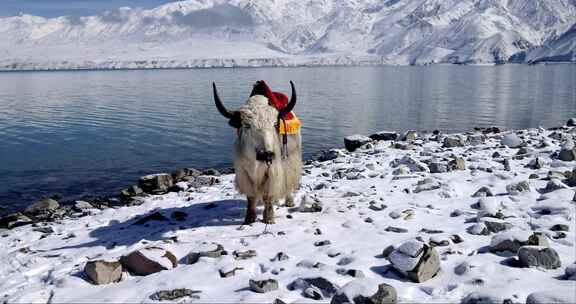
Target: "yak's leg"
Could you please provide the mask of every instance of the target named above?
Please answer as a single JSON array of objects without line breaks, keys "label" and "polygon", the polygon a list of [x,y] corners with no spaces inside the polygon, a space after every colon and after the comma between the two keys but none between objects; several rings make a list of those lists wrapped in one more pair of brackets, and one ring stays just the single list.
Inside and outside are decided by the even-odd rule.
[{"label": "yak's leg", "polygon": [[257,217],[256,212],[257,199],[253,197],[248,197],[247,200],[247,208],[244,223],[242,224],[247,225],[254,223],[255,222],[256,222]]},{"label": "yak's leg", "polygon": [[269,198],[265,197],[263,200],[265,205],[263,218],[263,222],[266,224],[273,224],[275,223],[274,216],[273,202],[271,198]]},{"label": "yak's leg", "polygon": [[288,207],[293,207],[295,206],[294,202],[294,198],[293,198],[292,194],[288,194],[285,199],[285,206]]}]

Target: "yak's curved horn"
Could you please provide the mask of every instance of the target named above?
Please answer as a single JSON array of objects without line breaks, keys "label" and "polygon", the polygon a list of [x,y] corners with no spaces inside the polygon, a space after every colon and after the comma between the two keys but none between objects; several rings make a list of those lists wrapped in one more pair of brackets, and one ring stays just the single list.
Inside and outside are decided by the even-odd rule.
[{"label": "yak's curved horn", "polygon": [[221,115],[222,115],[227,118],[232,118],[233,114],[233,113],[226,109],[219,97],[215,83],[213,81],[213,88],[214,100],[217,108]]},{"label": "yak's curved horn", "polygon": [[281,118],[282,117],[291,112],[295,106],[296,105],[297,97],[297,96],[294,84],[291,80],[290,82],[291,88],[291,98],[289,102],[286,107],[285,106],[282,110],[281,109],[279,114]]}]

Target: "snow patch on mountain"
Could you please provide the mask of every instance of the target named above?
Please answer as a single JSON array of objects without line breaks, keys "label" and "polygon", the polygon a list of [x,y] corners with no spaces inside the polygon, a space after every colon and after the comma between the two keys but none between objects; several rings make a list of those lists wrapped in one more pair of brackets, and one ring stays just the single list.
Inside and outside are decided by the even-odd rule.
[{"label": "snow patch on mountain", "polygon": [[49,18],[28,15],[0,18],[0,70],[79,68],[149,68],[235,66],[283,66],[306,65],[470,63],[483,64],[514,62],[575,61],[575,48],[576,0],[544,0],[522,1],[492,0],[289,0],[266,1],[246,0],[186,0],[166,4],[153,9],[123,7],[92,16],[65,16]]}]

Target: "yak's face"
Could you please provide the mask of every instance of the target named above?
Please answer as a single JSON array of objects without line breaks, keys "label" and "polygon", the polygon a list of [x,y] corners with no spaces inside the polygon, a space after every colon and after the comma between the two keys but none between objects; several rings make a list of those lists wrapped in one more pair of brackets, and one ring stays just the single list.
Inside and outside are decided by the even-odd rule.
[{"label": "yak's face", "polygon": [[[268,104],[268,99],[262,95],[251,96],[244,106],[241,107],[237,112],[236,118],[231,119],[230,124],[238,127],[237,152],[250,159],[270,163],[276,158],[279,153],[278,148],[280,143],[277,129],[278,117],[279,111]],[[240,121],[232,121],[238,119]]]},{"label": "yak's face", "polygon": [[253,93],[246,103],[237,110],[233,111],[228,111],[222,104],[218,96],[215,85],[214,86],[214,95],[217,107],[221,114],[229,119],[229,125],[237,129],[238,135],[236,150],[237,155],[246,159],[271,164],[280,154],[280,138],[278,134],[278,129],[279,118],[291,111],[295,104],[296,100],[295,90],[292,82],[292,99],[286,108],[279,111],[269,103],[265,96]]}]

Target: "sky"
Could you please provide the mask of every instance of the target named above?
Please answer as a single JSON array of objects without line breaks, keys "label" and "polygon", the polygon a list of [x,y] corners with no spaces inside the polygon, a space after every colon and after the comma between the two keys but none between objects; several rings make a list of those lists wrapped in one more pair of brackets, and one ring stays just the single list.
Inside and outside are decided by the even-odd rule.
[{"label": "sky", "polygon": [[65,15],[82,16],[95,14],[106,10],[124,6],[150,8],[175,0],[0,0],[0,16],[14,16],[23,13],[48,17],[53,17]]}]

